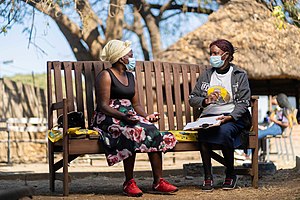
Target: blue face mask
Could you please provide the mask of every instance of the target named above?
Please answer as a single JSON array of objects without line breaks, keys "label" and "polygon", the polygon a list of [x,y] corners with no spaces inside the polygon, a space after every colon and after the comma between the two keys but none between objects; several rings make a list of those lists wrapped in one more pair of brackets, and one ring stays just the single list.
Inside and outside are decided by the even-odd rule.
[{"label": "blue face mask", "polygon": [[129,70],[134,71],[136,66],[136,61],[134,57],[132,58],[128,58],[129,63],[127,64],[125,64],[125,65],[128,71]]},{"label": "blue face mask", "polygon": [[221,68],[224,64],[225,61],[220,58],[225,54],[225,52],[223,55],[219,56],[210,56],[210,63],[212,67],[217,68]]}]

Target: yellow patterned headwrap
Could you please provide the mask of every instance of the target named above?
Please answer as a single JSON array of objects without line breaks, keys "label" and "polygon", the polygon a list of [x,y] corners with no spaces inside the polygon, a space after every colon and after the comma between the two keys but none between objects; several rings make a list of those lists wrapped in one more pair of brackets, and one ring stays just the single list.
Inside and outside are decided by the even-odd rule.
[{"label": "yellow patterned headwrap", "polygon": [[101,54],[100,59],[103,61],[108,61],[112,64],[113,64],[118,61],[121,57],[125,56],[126,54],[130,52],[131,48],[131,41],[124,41],[126,42],[119,40],[110,40],[104,47]]}]

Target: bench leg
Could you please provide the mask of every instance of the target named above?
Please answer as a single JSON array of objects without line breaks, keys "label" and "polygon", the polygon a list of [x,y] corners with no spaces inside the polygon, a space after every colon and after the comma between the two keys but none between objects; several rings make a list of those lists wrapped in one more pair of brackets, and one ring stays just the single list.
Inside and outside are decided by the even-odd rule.
[{"label": "bench leg", "polygon": [[258,188],[258,148],[254,148],[256,149],[253,149],[252,154],[252,169],[253,173],[252,178],[252,187],[257,188]]},{"label": "bench leg", "polygon": [[266,138],[266,150],[267,158],[267,162],[270,162],[270,138]]},{"label": "bench leg", "polygon": [[278,141],[279,143],[278,139],[280,140],[280,138],[276,138],[275,139],[276,151],[278,159],[279,161],[280,157],[279,150]]},{"label": "bench leg", "polygon": [[283,138],[285,147],[286,158],[287,156],[287,161],[289,161],[289,153],[287,144],[287,140],[286,137]]},{"label": "bench leg", "polygon": [[48,141],[48,151],[49,167],[49,181],[50,191],[53,192],[54,192],[55,188],[55,178],[54,161],[54,150],[53,145],[51,141]]},{"label": "bench leg", "polygon": [[280,155],[284,161],[284,157],[282,145],[282,138],[279,138],[280,154]]},{"label": "bench leg", "polygon": [[68,156],[69,158],[68,151],[68,136],[66,135],[63,142],[64,143],[63,146],[63,194],[64,196],[68,196],[69,194],[69,183],[68,166]]},{"label": "bench leg", "polygon": [[290,144],[292,155],[292,159],[294,162],[295,158],[296,160],[293,146],[291,134],[289,137]]}]

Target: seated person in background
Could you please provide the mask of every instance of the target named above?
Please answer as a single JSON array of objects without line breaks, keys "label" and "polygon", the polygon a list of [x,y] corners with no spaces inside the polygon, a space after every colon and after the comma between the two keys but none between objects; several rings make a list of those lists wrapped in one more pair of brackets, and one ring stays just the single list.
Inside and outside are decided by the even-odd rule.
[{"label": "seated person in background", "polygon": [[267,128],[269,126],[273,124],[273,123],[270,119],[271,114],[275,111],[277,111],[281,110],[281,109],[278,104],[276,99],[277,97],[276,95],[271,98],[271,100],[272,110],[270,111],[269,109],[266,113],[266,116],[264,117],[263,122],[259,125],[258,126],[259,130],[263,130]]},{"label": "seated person in background", "polygon": [[269,125],[271,121],[270,120],[271,111],[267,111],[266,114],[266,115],[263,120],[263,125],[268,126]]},{"label": "seated person in background", "polygon": [[154,181],[153,182],[152,189],[161,193],[166,193],[177,192],[177,188],[162,178],[162,153],[173,148],[176,144],[176,140],[173,134],[169,132],[165,132],[161,133],[152,122],[160,120],[158,114],[146,114],[140,103],[137,87],[134,76],[130,71],[134,71],[136,63],[133,54],[129,41],[112,40],[107,43],[102,51],[101,60],[108,61],[112,64],[112,67],[102,71],[98,76],[96,80],[98,87],[98,93],[100,97],[98,101],[97,107],[92,120],[92,127],[100,133],[109,167],[123,160],[125,175],[125,181],[123,185],[123,192],[129,196],[142,196],[143,194],[136,184],[133,178],[133,172],[135,161],[137,151],[142,152],[147,152],[151,164]]},{"label": "seated person in background", "polygon": [[243,129],[250,129],[251,125],[251,116],[248,109],[250,105],[250,91],[248,79],[246,72],[231,63],[235,51],[233,45],[227,40],[222,39],[214,41],[210,45],[210,63],[212,67],[204,72],[202,76],[200,76],[194,88],[189,97],[189,104],[196,109],[204,109],[200,117],[218,115],[224,115],[218,119],[221,120],[221,124],[222,125],[205,129],[199,129],[199,133],[198,137],[204,170],[204,180],[202,188],[203,191],[213,191],[213,180],[211,158],[211,152],[214,146],[216,146],[223,151],[222,152],[226,165],[226,176],[222,188],[226,190],[235,188],[237,181],[237,177],[234,168],[234,148],[235,148],[241,145],[240,134]]},{"label": "seated person in background", "polygon": [[291,115],[293,115],[293,109],[286,95],[282,93],[280,93],[272,99],[272,104],[274,105],[278,105],[272,112],[270,115],[270,125],[266,128],[259,127],[260,129],[258,132],[258,139],[260,140],[267,136],[268,135],[272,135],[274,136],[279,135],[283,133],[284,129],[290,126],[292,122]]}]

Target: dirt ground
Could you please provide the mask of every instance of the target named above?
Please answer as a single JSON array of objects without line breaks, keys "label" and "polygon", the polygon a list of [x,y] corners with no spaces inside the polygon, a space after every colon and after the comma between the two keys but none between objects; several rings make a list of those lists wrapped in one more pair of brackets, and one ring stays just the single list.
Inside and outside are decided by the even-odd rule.
[{"label": "dirt ground", "polygon": [[[188,173],[188,176],[184,176],[184,172],[183,168],[184,164],[196,164],[200,162],[200,158],[198,154],[185,152],[176,154],[176,164],[173,163],[173,158],[170,154],[165,156],[164,161],[164,177],[170,182],[179,187],[179,191],[171,195],[164,195],[154,194],[151,190],[152,181],[150,164],[148,160],[144,158],[144,154],[138,154],[135,169],[135,179],[139,187],[144,193],[142,199],[160,200],[167,199],[177,200],[188,199],[204,199],[229,200],[265,199],[263,200],[285,199],[290,200],[295,199],[300,200],[300,174],[299,167],[295,168],[296,164],[295,161],[285,162],[281,157],[280,159],[276,156],[271,157],[278,170],[271,175],[264,173],[260,173],[259,184],[259,188],[255,189],[251,187],[251,181],[249,176],[239,176],[239,180],[236,189],[231,191],[224,191],[220,188],[224,178],[223,174],[223,170],[214,170],[215,177],[214,177],[216,188],[212,193],[202,192],[200,186],[204,178],[197,174]],[[121,164],[109,168],[104,160],[98,160],[94,161],[92,166],[84,159],[70,164],[69,170],[71,174],[70,193],[68,197],[62,197],[62,182],[57,180],[55,183],[55,193],[49,192],[49,181],[47,180],[48,172],[48,166],[46,163],[42,164],[30,164],[7,166],[0,165],[0,191],[19,188],[26,185],[32,187],[35,191],[33,199],[47,200],[52,199],[85,199],[89,200],[100,199],[132,199],[122,194],[122,185],[124,180],[123,167]],[[10,177],[10,175],[18,175],[19,179],[5,179],[6,176]],[[34,178],[39,174],[43,176],[39,178]],[[219,167],[213,162],[214,168]]]},{"label": "dirt ground", "polygon": [[[265,175],[259,178],[259,188],[255,189],[251,187],[250,177],[244,176],[240,176],[239,181],[237,185],[237,189],[230,191],[223,191],[220,187],[222,183],[223,176],[216,174],[215,181],[216,188],[212,193],[202,192],[200,188],[202,177],[193,177],[191,176],[185,177],[178,172],[174,173],[166,173],[165,178],[172,183],[179,187],[179,191],[177,193],[170,195],[165,195],[155,194],[151,192],[151,183],[152,181],[151,174],[147,173],[138,173],[135,178],[138,185],[142,190],[144,192],[143,199],[174,199],[219,199],[243,200],[252,199],[289,199],[300,199],[300,172],[294,169],[282,169],[271,175]],[[89,200],[100,199],[131,199],[122,194],[122,189],[123,177],[122,173],[106,173],[104,176],[97,174],[98,175],[77,179],[73,179],[71,183],[70,194],[67,198],[61,195],[62,191],[62,181],[56,181],[56,192],[52,193],[49,192],[49,187],[48,180],[26,181],[22,180],[2,180],[0,186],[0,190],[5,190],[11,188],[17,188],[26,185],[35,188],[35,195],[32,199],[85,199]]]}]

